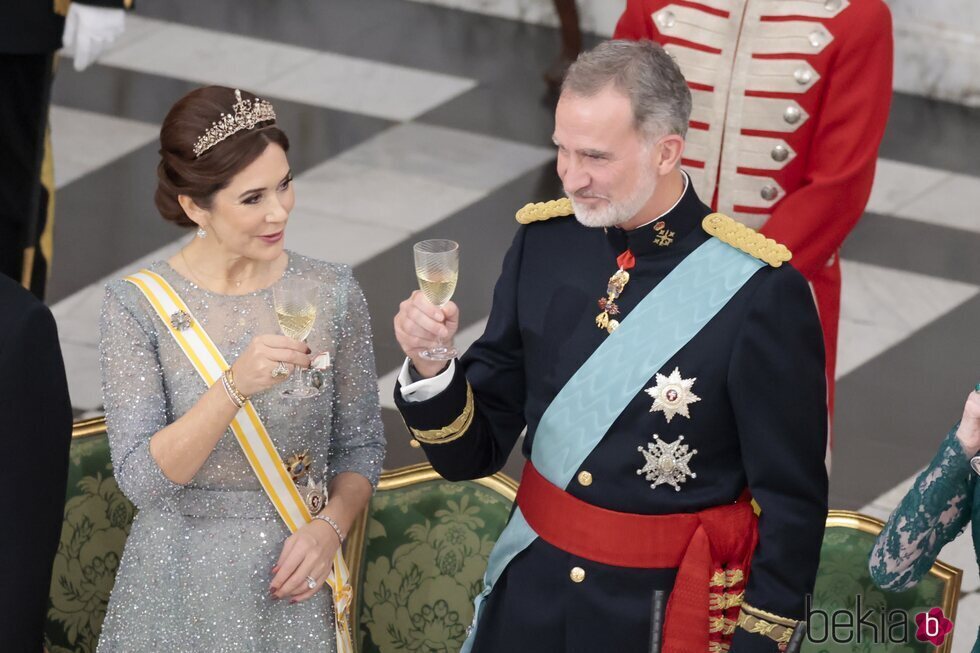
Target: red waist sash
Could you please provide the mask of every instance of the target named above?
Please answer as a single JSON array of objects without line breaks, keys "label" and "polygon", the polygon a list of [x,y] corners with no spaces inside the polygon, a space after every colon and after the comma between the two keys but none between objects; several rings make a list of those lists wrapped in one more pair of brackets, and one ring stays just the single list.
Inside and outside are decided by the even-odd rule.
[{"label": "red waist sash", "polygon": [[542,540],[573,555],[608,565],[637,568],[677,568],[678,574],[668,602],[662,646],[663,653],[685,653],[719,650],[718,644],[729,642],[735,626],[752,555],[758,540],[757,521],[746,492],[736,503],[714,507],[695,513],[652,515],[624,513],[601,508],[580,500],[549,482],[529,462],[525,465],[516,500],[527,522]]}]

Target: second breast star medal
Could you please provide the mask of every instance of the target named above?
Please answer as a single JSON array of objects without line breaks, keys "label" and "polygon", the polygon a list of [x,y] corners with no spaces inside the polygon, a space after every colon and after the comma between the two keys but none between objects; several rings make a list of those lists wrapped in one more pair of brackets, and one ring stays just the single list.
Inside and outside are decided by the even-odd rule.
[{"label": "second breast star medal", "polygon": [[677,413],[690,419],[689,408],[690,404],[700,401],[699,397],[691,391],[696,378],[683,379],[678,367],[673,371],[668,377],[657,372],[655,386],[644,391],[655,400],[649,412],[663,412],[668,424]]},{"label": "second breast star medal", "polygon": [[690,470],[689,463],[698,450],[689,450],[687,445],[683,444],[684,436],[679,436],[675,442],[668,443],[660,439],[658,435],[654,433],[652,442],[647,444],[646,448],[641,446],[636,448],[643,456],[645,460],[645,465],[637,470],[637,475],[645,475],[646,481],[652,481],[650,485],[651,489],[655,489],[660,485],[671,485],[675,491],[680,491],[680,485],[684,483],[690,478],[696,478],[696,474]]},{"label": "second breast star medal", "polygon": [[611,317],[620,314],[620,310],[615,301],[622,293],[630,279],[629,270],[635,266],[635,259],[628,249],[617,258],[619,269],[610,278],[607,285],[607,296],[598,300],[598,306],[602,312],[597,316],[595,321],[598,328],[604,329],[610,334],[619,327],[619,321]]}]

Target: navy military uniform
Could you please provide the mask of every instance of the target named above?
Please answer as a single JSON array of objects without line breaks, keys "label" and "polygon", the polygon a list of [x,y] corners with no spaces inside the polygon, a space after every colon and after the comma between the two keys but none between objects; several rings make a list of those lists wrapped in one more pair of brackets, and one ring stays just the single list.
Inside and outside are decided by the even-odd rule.
[{"label": "navy military uniform", "polygon": [[[822,335],[812,296],[805,279],[791,266],[760,268],[711,321],[668,361],[658,374],[683,379],[690,393],[682,411],[653,409],[654,399],[644,391],[635,396],[582,465],[566,491],[575,498],[606,510],[644,515],[691,513],[735,502],[747,488],[759,506],[758,539],[743,600],[778,624],[803,618],[805,595],[813,590],[827,509],[827,479],[824,461],[827,426]],[[653,224],[632,230],[584,228],[574,217],[559,217],[521,227],[504,261],[485,333],[453,367],[448,388],[423,401],[409,401],[396,387],[396,404],[436,470],[450,481],[482,477],[500,470],[526,426],[522,452],[530,458],[538,422],[552,399],[609,334],[596,326],[597,305],[620,254],[628,248],[636,259],[630,280],[617,301],[621,320],[683,260],[710,237],[700,225],[709,212],[689,183],[677,205]],[[651,598],[655,590],[671,590],[676,569],[643,569],[603,564],[577,557],[539,538],[511,562],[487,599],[473,650],[479,653],[535,651],[651,651]],[[644,466],[643,449],[655,438],[671,443],[681,437],[696,452],[688,462],[692,474],[675,488],[665,483],[654,488],[638,470]],[[776,642],[743,626],[734,632],[730,649],[736,653],[777,650]],[[736,630],[731,621],[720,627]]]}]

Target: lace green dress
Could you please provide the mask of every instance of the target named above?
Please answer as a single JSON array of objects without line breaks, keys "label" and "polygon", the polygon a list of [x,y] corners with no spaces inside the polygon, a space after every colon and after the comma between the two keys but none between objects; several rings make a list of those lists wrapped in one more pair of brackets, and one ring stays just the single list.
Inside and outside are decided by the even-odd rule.
[{"label": "lace green dress", "polygon": [[[956,435],[958,423],[948,434],[930,465],[919,475],[879,536],[870,557],[869,569],[874,582],[883,589],[899,591],[912,587],[926,574],[945,545],[957,537],[972,520],[972,535],[980,565],[980,484]],[[980,632],[979,634],[972,653],[980,653]]]}]

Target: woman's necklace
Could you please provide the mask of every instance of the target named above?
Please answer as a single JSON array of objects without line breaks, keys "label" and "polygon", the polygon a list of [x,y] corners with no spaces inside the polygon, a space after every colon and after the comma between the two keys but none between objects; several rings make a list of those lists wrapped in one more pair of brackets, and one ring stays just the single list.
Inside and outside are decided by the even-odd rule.
[{"label": "woman's necklace", "polygon": [[[209,278],[235,284],[236,288],[240,287],[243,282],[256,276],[262,271],[257,271],[239,279],[229,279],[224,277],[208,275],[202,272],[203,275]],[[179,251],[182,260],[196,282],[200,285],[206,287],[206,285],[202,282],[184,254],[184,248]]]}]

